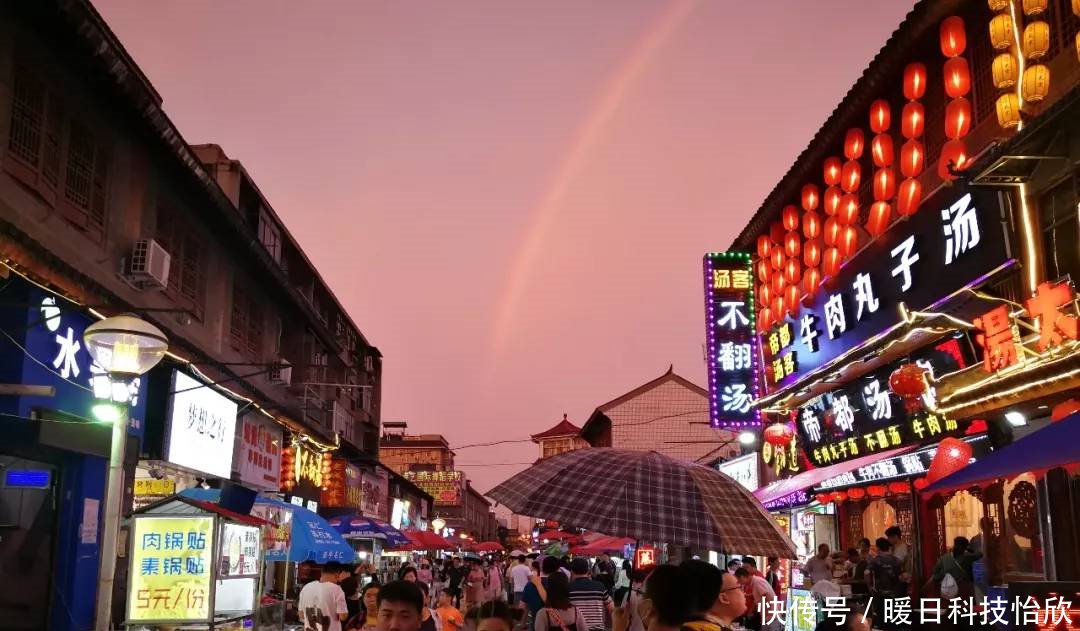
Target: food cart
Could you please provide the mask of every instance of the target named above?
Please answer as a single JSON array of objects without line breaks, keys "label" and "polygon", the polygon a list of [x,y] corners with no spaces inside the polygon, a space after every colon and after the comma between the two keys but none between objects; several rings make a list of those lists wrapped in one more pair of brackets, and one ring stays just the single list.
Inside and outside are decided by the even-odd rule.
[{"label": "food cart", "polygon": [[209,502],[174,496],[141,509],[133,515],[129,540],[130,566],[124,627],[132,631],[170,631],[182,629],[236,630],[250,628],[256,615],[263,564],[262,544],[264,520],[235,513]]}]

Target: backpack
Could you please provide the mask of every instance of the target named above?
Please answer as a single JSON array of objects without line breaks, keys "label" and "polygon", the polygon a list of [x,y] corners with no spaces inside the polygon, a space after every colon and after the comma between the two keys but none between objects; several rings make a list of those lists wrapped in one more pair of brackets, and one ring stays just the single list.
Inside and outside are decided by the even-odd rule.
[{"label": "backpack", "polygon": [[[960,586],[953,574],[946,570],[940,584],[940,596],[945,599],[951,600],[959,596],[960,592]],[[959,565],[951,554],[945,556],[963,574],[963,568]]]}]

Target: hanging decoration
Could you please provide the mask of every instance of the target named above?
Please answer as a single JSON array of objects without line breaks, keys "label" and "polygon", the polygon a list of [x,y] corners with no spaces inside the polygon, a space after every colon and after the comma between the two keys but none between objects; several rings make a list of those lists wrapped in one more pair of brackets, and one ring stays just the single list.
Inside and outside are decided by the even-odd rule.
[{"label": "hanging decoration", "polygon": [[921,477],[923,478],[918,478],[913,481],[913,487],[917,490],[922,490],[928,487],[930,483],[929,483],[925,477]]},{"label": "hanging decoration", "polygon": [[922,407],[923,396],[929,388],[925,369],[913,363],[907,363],[898,368],[889,376],[889,385],[892,392],[900,397],[909,413],[917,411]]},{"label": "hanging decoration", "polygon": [[888,167],[892,165],[894,158],[894,147],[892,137],[886,133],[878,133],[871,142],[871,154],[873,162],[876,167]]},{"label": "hanging decoration", "polygon": [[824,162],[824,182],[826,186],[836,186],[840,184],[842,164],[838,157],[828,157]]},{"label": "hanging decoration", "polygon": [[823,238],[825,246],[834,246],[838,243],[842,228],[843,227],[839,218],[837,217],[830,217],[825,221]]},{"label": "hanging decoration", "polygon": [[794,205],[786,205],[782,211],[782,224],[784,228],[789,234],[793,231],[797,230],[799,226],[799,215],[798,211]]},{"label": "hanging decoration", "polygon": [[1048,66],[1041,64],[1035,64],[1029,66],[1024,70],[1021,83],[1021,99],[1026,102],[1037,103],[1043,101],[1046,97],[1049,91],[1050,73]]},{"label": "hanging decoration", "polygon": [[963,170],[967,166],[968,154],[963,139],[970,129],[972,112],[970,101],[966,98],[971,89],[971,75],[967,60],[962,56],[966,47],[965,23],[959,16],[952,16],[942,21],[939,29],[941,50],[948,59],[944,64],[943,72],[945,93],[951,99],[946,107],[945,120],[945,133],[950,140],[943,146],[938,163],[938,175],[943,181],[955,180],[955,172]]},{"label": "hanging decoration", "polygon": [[857,222],[859,213],[859,205],[857,193],[852,192],[844,195],[841,201],[840,209],[836,218],[841,225],[848,226],[853,225]]},{"label": "hanging decoration", "polygon": [[892,138],[887,134],[891,121],[891,114],[888,102],[882,99],[872,102],[870,110],[870,126],[877,134],[871,142],[871,156],[874,164],[877,168],[873,177],[873,196],[874,200],[867,218],[866,228],[868,233],[875,237],[885,232],[891,217],[891,208],[890,203],[896,192],[895,172],[890,167],[894,159]]},{"label": "hanging decoration", "polygon": [[888,227],[891,216],[891,205],[885,201],[875,201],[871,206],[866,226],[868,233],[875,237],[879,236],[885,232]]},{"label": "hanging decoration", "polygon": [[1023,13],[1028,16],[1037,16],[1046,12],[1048,7],[1048,0],[1022,0]]},{"label": "hanging decoration", "polygon": [[866,488],[867,493],[870,498],[883,498],[887,494],[887,490],[886,486],[882,485],[871,485]]},{"label": "hanging decoration", "polygon": [[946,437],[939,442],[937,451],[930,465],[926,478],[927,482],[931,484],[958,471],[963,468],[969,463],[973,453],[972,445],[954,437]]},{"label": "hanging decoration", "polygon": [[[989,26],[990,37],[992,47],[996,50],[1003,50],[1011,48],[1014,44],[1014,24],[1011,16],[1007,13],[1000,13],[991,19]],[[1004,9],[1008,9],[1008,4],[1006,1]]]},{"label": "hanging decoration", "polygon": [[763,440],[768,443],[776,447],[786,447],[795,436],[795,431],[788,423],[778,423],[766,427],[763,431]]},{"label": "hanging decoration", "polygon": [[803,264],[808,268],[817,266],[821,263],[822,248],[821,241],[817,238],[806,241],[803,247],[803,257],[802,255]]},{"label": "hanging decoration", "polygon": [[808,240],[815,239],[820,236],[822,228],[822,220],[820,214],[812,210],[808,210],[803,214],[802,224],[803,236]]},{"label": "hanging decoration", "polygon": [[846,162],[843,167],[842,171],[841,188],[847,193],[854,193],[858,191],[861,181],[861,165],[855,158]]},{"label": "hanging decoration", "polygon": [[855,226],[849,225],[844,230],[839,247],[841,255],[846,259],[852,258],[858,249],[858,234]]},{"label": "hanging decoration", "polygon": [[995,110],[999,126],[1005,129],[1010,129],[1018,127],[1021,121],[1020,103],[1018,95],[1014,92],[1009,92],[1000,95],[997,99],[995,105]]},{"label": "hanging decoration", "polygon": [[839,209],[840,203],[843,193],[839,186],[829,186],[826,190],[823,198],[826,215],[831,217],[836,215]]},{"label": "hanging decoration", "polygon": [[897,211],[900,216],[910,216],[916,213],[920,205],[922,192],[920,180],[913,178],[907,178],[901,184],[899,188],[897,202]]},{"label": "hanging decoration", "polygon": [[1037,61],[1043,59],[1049,51],[1050,43],[1050,26],[1046,21],[1036,20],[1027,24],[1024,29],[1022,36],[1022,50],[1025,58],[1031,61]]},{"label": "hanging decoration", "polygon": [[827,493],[820,493],[815,495],[815,500],[820,504],[824,504],[831,503],[831,495]]},{"label": "hanging decoration", "polygon": [[811,299],[815,297],[820,286],[822,278],[821,271],[816,267],[807,267],[803,276],[803,290],[805,295]]},{"label": "hanging decoration", "polygon": [[890,482],[887,486],[888,490],[891,494],[906,494],[909,490],[909,485],[905,482],[899,481]]},{"label": "hanging decoration", "polygon": [[764,259],[769,257],[772,245],[771,241],[767,235],[760,235],[757,239],[757,251],[759,258]]},{"label": "hanging decoration", "polygon": [[840,250],[835,246],[831,246],[826,248],[823,255],[822,270],[826,277],[834,277],[839,272],[841,260]]},{"label": "hanging decoration", "polygon": [[797,231],[792,231],[785,236],[784,247],[785,253],[789,260],[793,258],[797,260],[798,255],[801,249],[801,240]]},{"label": "hanging decoration", "polygon": [[1019,78],[1019,71],[1016,59],[1011,53],[1003,53],[996,56],[992,63],[992,80],[994,87],[1000,90],[1009,89],[1015,86]]},{"label": "hanging decoration", "polygon": [[972,118],[972,107],[971,102],[966,98],[960,97],[952,100],[946,107],[945,118],[946,136],[951,139],[958,140],[966,136],[970,130]]},{"label": "hanging decoration", "polygon": [[900,171],[905,178],[898,187],[897,208],[898,214],[903,217],[913,215],[918,209],[921,199],[921,185],[917,179],[923,171],[925,150],[921,140],[925,127],[925,114],[923,106],[918,100],[925,94],[926,80],[926,67],[920,63],[911,63],[905,67],[903,81],[903,93],[908,102],[904,105],[901,115],[901,133],[905,140],[900,153]]},{"label": "hanging decoration", "polygon": [[830,494],[830,499],[834,502],[840,503],[847,499],[847,494],[842,491],[835,491]]},{"label": "hanging decoration", "polygon": [[804,211],[809,212],[816,210],[820,202],[820,200],[817,186],[811,183],[808,183],[802,187],[801,194],[801,204]]},{"label": "hanging decoration", "polygon": [[888,101],[884,99],[878,99],[871,104],[870,109],[870,128],[876,134],[881,134],[887,131],[891,123],[891,113]]},{"label": "hanging decoration", "polygon": [[855,500],[859,500],[863,499],[866,495],[866,489],[856,487],[847,490],[847,495],[848,499]]}]

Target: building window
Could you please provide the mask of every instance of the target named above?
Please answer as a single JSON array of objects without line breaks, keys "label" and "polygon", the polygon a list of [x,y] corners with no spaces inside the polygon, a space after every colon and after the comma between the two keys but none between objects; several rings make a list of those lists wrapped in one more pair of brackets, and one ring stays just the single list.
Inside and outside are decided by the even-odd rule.
[{"label": "building window", "polygon": [[159,200],[155,238],[170,255],[169,277],[165,293],[177,304],[190,310],[196,318],[202,319],[204,311],[206,268],[205,253],[203,241],[191,226],[183,221],[180,213],[163,200]]},{"label": "building window", "polygon": [[267,212],[265,210],[260,212],[259,219],[258,233],[260,242],[276,263],[281,263],[281,251],[282,243],[281,232],[279,228]]},{"label": "building window", "polygon": [[1043,239],[1046,273],[1047,278],[1051,280],[1058,279],[1068,275],[1075,281],[1080,281],[1080,189],[1080,177],[1073,176],[1069,178],[1043,195],[1039,202],[1040,222],[1043,233]]},{"label": "building window", "polygon": [[373,387],[366,387],[361,390],[361,404],[364,412],[371,413],[373,405]]},{"label": "building window", "polygon": [[256,304],[253,292],[234,279],[233,286],[233,295],[230,325],[230,338],[231,346],[236,350],[243,353],[252,358],[259,359],[263,338],[263,314]]}]

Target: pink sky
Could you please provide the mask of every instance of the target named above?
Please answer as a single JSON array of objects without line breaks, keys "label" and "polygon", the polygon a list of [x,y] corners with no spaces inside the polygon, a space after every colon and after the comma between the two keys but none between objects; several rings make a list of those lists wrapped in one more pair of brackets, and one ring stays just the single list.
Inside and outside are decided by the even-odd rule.
[{"label": "pink sky", "polygon": [[[411,431],[444,433],[452,445],[525,437],[555,424],[564,412],[579,424],[596,406],[663,373],[671,363],[682,376],[704,384],[701,255],[727,246],[909,10],[911,2],[678,0],[395,2],[267,2],[263,0],[94,0],[95,4],[164,98],[165,109],[190,143],[215,142],[243,163],[364,332],[384,352],[383,421],[406,420]],[[458,451],[458,461],[482,491],[524,467],[494,464],[533,461],[537,448],[528,442]]]}]

